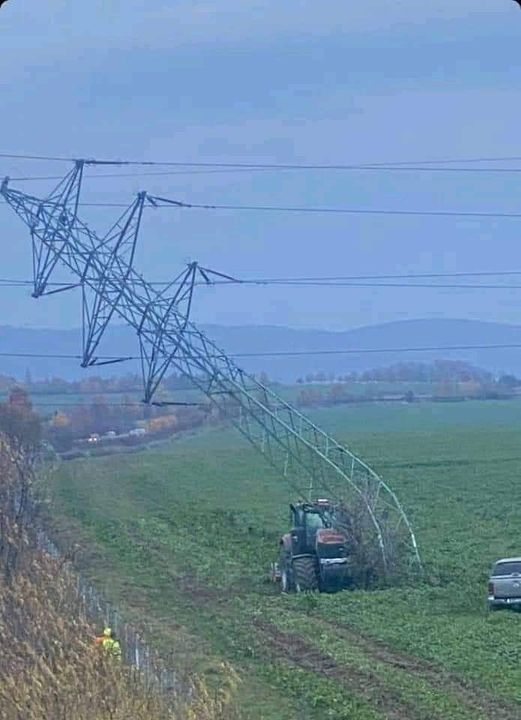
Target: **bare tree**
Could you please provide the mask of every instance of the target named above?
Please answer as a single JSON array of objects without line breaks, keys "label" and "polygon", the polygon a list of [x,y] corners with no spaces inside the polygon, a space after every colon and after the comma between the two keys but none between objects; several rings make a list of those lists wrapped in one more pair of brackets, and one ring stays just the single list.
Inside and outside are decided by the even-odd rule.
[{"label": "bare tree", "polygon": [[[350,499],[349,503],[343,503],[336,506],[334,511],[335,527],[345,535],[351,574],[355,586],[365,588],[398,583],[407,575],[408,569],[403,565],[406,558],[403,532],[404,528],[393,526],[391,515],[386,515],[385,510],[377,514],[375,501],[367,492]],[[375,525],[375,518],[379,529],[380,536]]]}]

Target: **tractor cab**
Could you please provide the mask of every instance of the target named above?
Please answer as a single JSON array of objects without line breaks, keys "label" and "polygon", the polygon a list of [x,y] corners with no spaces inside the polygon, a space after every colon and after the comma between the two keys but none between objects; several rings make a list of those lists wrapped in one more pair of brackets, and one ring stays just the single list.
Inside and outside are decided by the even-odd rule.
[{"label": "tractor cab", "polygon": [[302,502],[290,505],[290,518],[292,543],[294,547],[294,551],[302,553],[311,552],[315,552],[315,547],[317,531],[332,527],[332,513],[330,503],[326,500],[318,500],[314,502]]},{"label": "tractor cab", "polygon": [[302,502],[290,505],[290,514],[292,522],[297,526],[307,521],[311,524],[315,524],[319,527],[327,527],[331,526],[332,520],[332,508],[330,502],[326,499],[319,499],[313,502]]}]

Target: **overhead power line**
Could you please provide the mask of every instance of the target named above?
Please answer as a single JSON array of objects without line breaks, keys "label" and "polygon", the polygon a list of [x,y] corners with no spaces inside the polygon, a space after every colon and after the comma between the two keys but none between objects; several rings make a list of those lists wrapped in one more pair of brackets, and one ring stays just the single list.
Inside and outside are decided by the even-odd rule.
[{"label": "overhead power line", "polygon": [[[452,217],[521,219],[521,213],[511,212],[493,211],[423,210],[365,208],[294,206],[266,205],[189,203],[171,199],[148,196],[155,208],[181,208],[211,210],[269,212],[279,212],[301,214],[347,214],[391,216],[421,216]],[[128,208],[128,204],[119,202],[84,202],[79,204],[85,207]]]},{"label": "overhead power line", "polygon": [[[448,273],[414,273],[379,275],[322,276],[248,278],[234,278],[228,276],[224,279],[220,278],[198,281],[193,284],[200,287],[229,285],[238,286],[255,286],[270,287],[274,286],[295,287],[337,287],[402,288],[474,290],[479,289],[513,290],[521,289],[521,285],[500,283],[462,283],[418,282],[425,280],[439,280],[451,278],[516,277],[521,276],[521,271],[509,271],[460,272]],[[13,287],[26,289],[33,286],[34,281],[29,279],[0,278],[0,287]],[[160,287],[175,286],[180,283],[164,281],[154,281],[151,285]],[[48,287],[63,288],[80,287],[69,283],[48,283]]]},{"label": "overhead power line", "polygon": [[[66,354],[41,353],[29,352],[0,352],[0,357],[25,358],[37,358],[60,359],[82,360],[82,355]],[[129,360],[140,359],[136,356],[127,356],[123,358],[119,356],[98,356],[98,360]]]},{"label": "overhead power line", "polygon": [[[343,207],[327,207],[280,205],[257,205],[237,203],[191,203],[168,198],[148,195],[149,203],[157,207],[167,207],[232,211],[275,212],[306,214],[339,214],[401,216],[489,218],[517,219],[521,218],[521,213],[505,211],[426,210],[409,209]],[[194,163],[120,160],[87,160],[82,161],[88,166],[122,165],[127,166],[173,166],[184,169],[174,173],[201,172],[263,170],[279,169],[284,170],[400,170],[464,172],[484,171],[503,172],[521,172],[521,168],[473,168],[441,167],[440,164],[456,162],[455,160],[425,161],[413,165],[402,162],[392,163],[377,163],[344,165],[278,164],[218,163],[192,162]],[[50,156],[31,156],[0,154],[0,157],[11,158],[71,162],[73,158]],[[81,202],[81,206],[107,208],[127,208],[127,204],[119,202]],[[478,162],[521,159],[517,157],[509,158],[469,158],[467,162]],[[134,173],[98,174],[97,179],[101,178],[134,176]],[[60,176],[44,176],[31,179],[59,180]],[[31,180],[28,176],[17,178],[19,180]],[[198,168],[194,171],[186,170],[186,168]],[[155,173],[142,173],[149,176]]]},{"label": "overhead power line", "polygon": [[487,289],[502,290],[508,290],[521,289],[521,285],[506,284],[450,283],[423,283],[415,282],[411,283],[403,282],[380,282],[334,281],[265,281],[238,283],[249,285],[293,287],[296,288],[318,287],[327,288],[386,288],[390,289],[394,288],[403,289],[408,288],[431,289],[446,289],[469,290]]},{"label": "overhead power line", "polygon": [[281,286],[285,287],[304,288],[312,287],[317,288],[385,288],[390,289],[394,288],[401,289],[445,289],[470,290],[492,289],[495,290],[508,290],[521,289],[521,285],[493,284],[485,284],[437,283],[424,283],[370,282],[326,282],[293,281],[289,282],[259,282],[253,284],[264,286]]},{"label": "overhead power line", "polygon": [[[154,177],[163,176],[209,175],[212,174],[229,174],[255,172],[269,172],[267,168],[216,168],[212,169],[202,169],[162,171],[156,171],[146,172],[140,171],[117,173],[104,173],[93,176],[96,180],[101,179],[128,178]],[[63,180],[63,175],[31,176],[10,177],[10,181],[46,181]],[[515,170],[521,173],[521,168]]]},{"label": "overhead power line", "polygon": [[[521,348],[521,343],[476,344],[417,346],[369,348],[319,349],[285,351],[233,352],[228,353],[229,357],[242,358],[281,357],[317,356],[363,354],[408,353],[446,351],[516,349]],[[0,357],[21,358],[35,358],[80,360],[82,358],[78,355],[34,353],[0,352]],[[127,356],[123,358],[117,358],[113,356],[99,356],[98,360],[139,360],[140,356]],[[221,357],[216,355],[211,357]]]},{"label": "overhead power line", "polygon": [[[360,168],[380,168],[407,166],[426,166],[447,165],[463,163],[512,162],[521,160],[521,156],[486,156],[482,157],[431,159],[426,160],[356,163],[274,163],[240,162],[186,161],[178,161],[84,158],[85,164],[103,166],[145,166],[211,168],[278,169],[319,170],[348,170]],[[28,160],[58,162],[75,162],[80,157],[35,155],[8,153],[0,153],[0,158],[22,160]]]},{"label": "overhead power line", "polygon": [[0,153],[0,158],[10,159],[25,160],[48,161],[67,162],[71,162],[75,160],[69,157],[57,156],[36,155],[24,154]]},{"label": "overhead power line", "polygon": [[[521,270],[510,270],[502,271],[468,271],[425,273],[400,273],[368,275],[369,274],[348,275],[326,276],[311,276],[289,277],[270,278],[252,279],[253,282],[274,282],[297,281],[330,281],[387,280],[391,279],[438,278],[466,277],[507,276],[517,276],[521,275]],[[240,282],[248,282],[251,280],[247,279]]]},{"label": "overhead power line", "polygon": [[[385,280],[394,279],[413,279],[471,277],[521,276],[521,270],[503,270],[489,271],[467,271],[420,273],[409,272],[405,273],[379,274],[366,274],[323,276],[293,276],[250,278],[230,278],[225,284],[236,283],[242,284],[255,283],[264,283],[322,281],[326,282],[331,281]],[[33,285],[33,279],[7,278],[0,278],[0,282],[13,283],[28,285]],[[172,285],[176,282],[166,281],[151,281],[155,285]],[[71,285],[69,283],[49,282],[49,286]],[[226,281],[212,280],[210,284]]]},{"label": "overhead power line", "polygon": [[[194,169],[143,172],[139,171],[118,173],[104,173],[94,176],[96,180],[125,178],[162,177],[222,174],[266,173],[281,171],[293,172],[313,169],[319,171],[335,170],[350,171],[402,172],[449,173],[492,174],[521,174],[521,168],[494,167],[490,168],[476,167],[448,167],[426,166],[382,166],[353,165],[341,167],[321,167],[309,168],[297,166],[291,167],[241,167]],[[63,177],[59,175],[29,176],[9,177],[13,181],[59,181]]]},{"label": "overhead power line", "polygon": [[431,216],[495,218],[521,218],[521,213],[504,212],[462,211],[418,210],[362,208],[331,207],[291,206],[227,204],[201,204],[183,203],[160,198],[159,201],[163,200],[166,207],[170,204],[175,207],[184,207],[197,209],[272,212],[309,213],[344,214],[363,214],[380,215]]},{"label": "overhead power line", "polygon": [[[269,281],[259,280],[257,281],[242,281],[232,282],[217,281],[210,283],[199,282],[194,283],[194,287],[232,286],[265,287],[307,288],[344,289],[354,288],[411,289],[420,289],[443,290],[447,289],[464,291],[485,290],[516,290],[521,289],[521,285],[507,284],[490,284],[434,283],[361,282],[343,282],[337,281],[333,282],[315,281]],[[0,288],[15,288],[27,290],[28,285],[17,283],[0,283]],[[169,283],[149,283],[153,286],[165,286]],[[55,287],[54,284],[49,283],[48,287]],[[79,287],[77,284],[69,288]],[[66,287],[61,284],[57,287]]]},{"label": "overhead power line", "polygon": [[492,344],[429,346],[392,348],[394,347],[380,348],[357,348],[326,350],[292,351],[273,351],[249,353],[248,352],[238,353],[230,353],[234,357],[267,357],[290,356],[334,355],[359,354],[397,353],[408,352],[452,351],[521,348],[521,343],[508,343],[506,344]]}]

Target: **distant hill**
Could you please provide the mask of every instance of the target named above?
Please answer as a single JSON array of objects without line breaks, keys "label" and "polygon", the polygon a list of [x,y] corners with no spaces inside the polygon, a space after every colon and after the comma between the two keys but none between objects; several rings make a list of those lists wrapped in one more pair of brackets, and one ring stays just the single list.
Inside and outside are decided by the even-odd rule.
[{"label": "distant hill", "polygon": [[[215,325],[201,326],[211,339],[230,354],[240,353],[305,352],[313,350],[374,350],[368,353],[337,355],[291,355],[237,358],[237,363],[250,372],[267,372],[271,378],[291,382],[308,373],[320,372],[342,374],[388,365],[405,360],[432,361],[438,359],[460,359],[493,372],[509,372],[521,375],[521,348],[471,349],[458,351],[436,350],[421,352],[390,352],[394,348],[412,348],[416,347],[506,345],[521,344],[521,326],[469,320],[447,319],[417,319],[367,326],[343,332],[336,332],[313,329],[296,329],[273,326],[225,326]],[[81,330],[35,329],[0,326],[0,373],[22,378],[28,370],[35,379],[56,376],[74,380],[86,373],[107,376],[140,371],[139,365],[136,361],[85,370],[79,368],[79,360],[29,357],[34,354],[79,355],[81,344]],[[138,343],[132,331],[124,326],[114,326],[108,333],[100,349],[100,355],[138,355]],[[1,353],[28,353],[26,358],[5,357]]]}]

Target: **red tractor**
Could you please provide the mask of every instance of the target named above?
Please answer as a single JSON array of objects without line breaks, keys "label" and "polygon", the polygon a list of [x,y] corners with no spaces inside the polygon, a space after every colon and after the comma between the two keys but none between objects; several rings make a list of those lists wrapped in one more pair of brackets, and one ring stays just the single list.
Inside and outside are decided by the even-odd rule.
[{"label": "red tractor", "polygon": [[281,537],[279,548],[279,562],[274,564],[272,570],[272,579],[281,583],[282,592],[300,591],[335,591],[348,587],[351,583],[349,556],[345,535],[334,528],[332,508],[328,500],[320,499],[314,502],[302,502],[290,505],[290,520],[292,529]]}]

